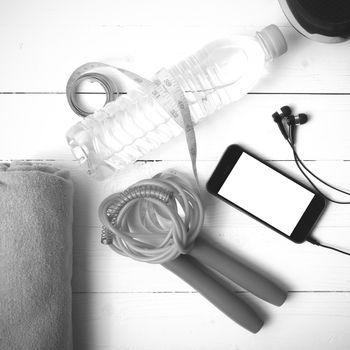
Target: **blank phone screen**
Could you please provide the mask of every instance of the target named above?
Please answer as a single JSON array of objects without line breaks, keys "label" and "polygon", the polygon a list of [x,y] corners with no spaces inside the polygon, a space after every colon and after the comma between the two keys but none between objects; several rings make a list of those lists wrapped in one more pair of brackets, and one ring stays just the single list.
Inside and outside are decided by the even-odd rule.
[{"label": "blank phone screen", "polygon": [[309,205],[314,196],[312,192],[303,187],[249,155],[243,152],[222,186],[219,191],[218,194],[233,203],[279,230],[285,234],[290,236]]}]

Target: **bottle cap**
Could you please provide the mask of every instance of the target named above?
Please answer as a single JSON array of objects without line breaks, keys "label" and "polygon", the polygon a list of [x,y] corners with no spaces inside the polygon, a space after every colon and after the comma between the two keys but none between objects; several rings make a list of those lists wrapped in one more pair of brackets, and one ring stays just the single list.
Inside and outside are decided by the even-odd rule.
[{"label": "bottle cap", "polygon": [[284,54],[287,50],[288,49],[286,41],[282,33],[278,27],[276,25],[272,24],[262,29],[258,34],[263,43],[265,47],[268,51],[272,58],[275,58],[280,56]]}]

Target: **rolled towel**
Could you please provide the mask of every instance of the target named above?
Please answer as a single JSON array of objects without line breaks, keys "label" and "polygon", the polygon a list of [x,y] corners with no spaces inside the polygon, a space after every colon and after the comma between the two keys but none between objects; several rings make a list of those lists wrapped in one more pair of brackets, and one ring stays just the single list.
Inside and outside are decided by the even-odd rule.
[{"label": "rolled towel", "polygon": [[67,350],[72,348],[71,295],[72,255],[73,186],[68,172],[46,165],[24,163],[12,164],[0,164],[0,349],[9,350]]}]

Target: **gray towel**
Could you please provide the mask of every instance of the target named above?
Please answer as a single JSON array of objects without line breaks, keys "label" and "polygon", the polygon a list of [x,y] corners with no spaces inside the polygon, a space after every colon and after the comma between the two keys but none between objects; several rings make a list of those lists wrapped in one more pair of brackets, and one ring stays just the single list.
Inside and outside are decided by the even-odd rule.
[{"label": "gray towel", "polygon": [[71,316],[72,232],[73,185],[68,173],[46,165],[22,163],[8,165],[0,163],[0,350],[62,350],[71,349],[72,343]]}]

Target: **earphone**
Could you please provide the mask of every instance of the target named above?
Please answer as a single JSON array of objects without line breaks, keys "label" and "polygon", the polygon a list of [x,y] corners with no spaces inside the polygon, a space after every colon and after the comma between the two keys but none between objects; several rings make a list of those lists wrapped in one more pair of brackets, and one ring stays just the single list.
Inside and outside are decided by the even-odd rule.
[{"label": "earphone", "polygon": [[[295,136],[297,126],[304,124],[308,121],[308,116],[303,113],[294,116],[290,107],[288,106],[284,106],[280,108],[280,113],[276,111],[276,112],[271,115],[273,119],[277,124],[283,137],[285,138],[292,149],[296,165],[303,175],[315,190],[318,193],[327,200],[334,203],[339,204],[350,204],[350,201],[341,201],[335,200],[324,194],[314,182],[310,179],[310,175],[325,185],[337,191],[350,196],[350,193],[331,185],[317,176],[306,166],[297,153],[295,145],[296,141]],[[307,240],[311,243],[348,255],[350,255],[350,253],[322,244],[312,237]]]},{"label": "earphone", "polygon": [[[284,106],[280,108],[281,112],[281,113],[276,112],[272,114],[273,119],[277,124],[282,134],[287,141],[289,140],[294,146],[295,140],[295,126],[299,124],[301,125],[306,123],[308,120],[308,118],[306,114],[302,113],[295,116],[293,115],[292,114],[291,108],[288,106]],[[290,128],[289,132],[288,136],[287,131],[283,123],[283,119],[285,119],[286,123]]]},{"label": "earphone", "polygon": [[283,118],[286,118],[290,116],[291,114],[291,110],[289,106],[284,106],[280,108],[281,112],[281,113],[276,112],[272,114],[272,119],[273,117],[274,122],[276,122],[279,128],[281,133],[286,140],[288,140],[288,135],[286,131],[285,127],[283,124]]}]

